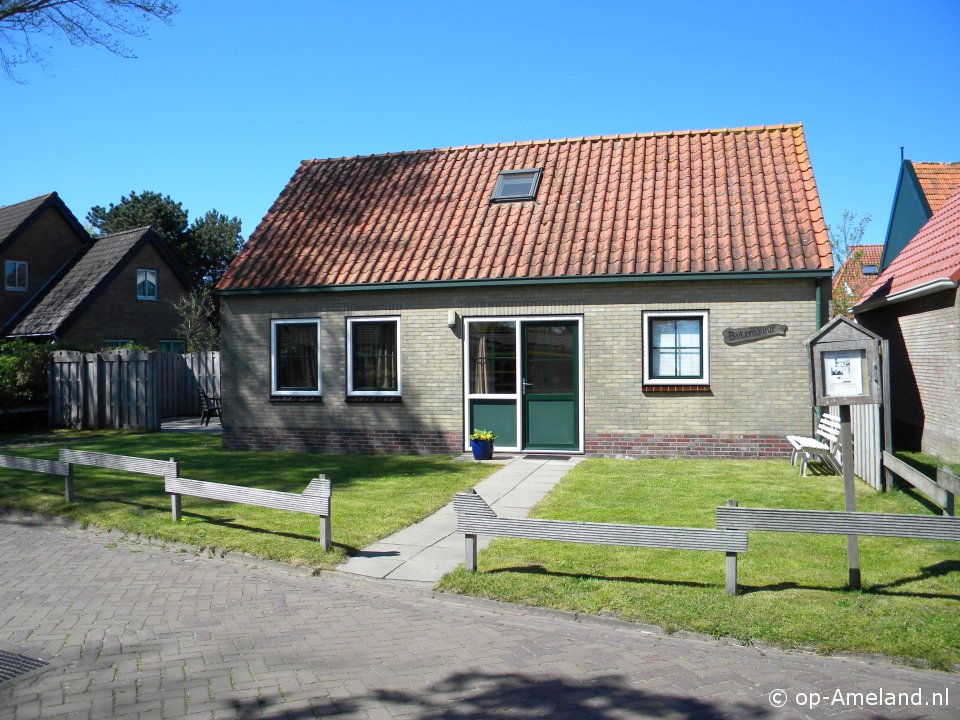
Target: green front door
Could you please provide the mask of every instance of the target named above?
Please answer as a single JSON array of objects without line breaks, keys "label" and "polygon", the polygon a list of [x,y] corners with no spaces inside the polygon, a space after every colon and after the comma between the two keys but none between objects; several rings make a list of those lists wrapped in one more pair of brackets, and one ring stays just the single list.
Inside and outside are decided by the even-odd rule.
[{"label": "green front door", "polygon": [[521,321],[522,376],[519,388],[522,394],[523,450],[579,450],[579,360],[578,323],[574,320],[537,321]]}]

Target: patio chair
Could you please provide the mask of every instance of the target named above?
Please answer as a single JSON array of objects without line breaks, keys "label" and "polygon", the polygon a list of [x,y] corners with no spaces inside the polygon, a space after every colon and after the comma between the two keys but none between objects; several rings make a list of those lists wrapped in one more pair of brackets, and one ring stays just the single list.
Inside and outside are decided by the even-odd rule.
[{"label": "patio chair", "polygon": [[198,385],[197,388],[200,396],[201,414],[200,423],[204,425],[209,425],[211,417],[216,416],[222,420],[222,411],[220,399],[207,394],[203,387]]}]

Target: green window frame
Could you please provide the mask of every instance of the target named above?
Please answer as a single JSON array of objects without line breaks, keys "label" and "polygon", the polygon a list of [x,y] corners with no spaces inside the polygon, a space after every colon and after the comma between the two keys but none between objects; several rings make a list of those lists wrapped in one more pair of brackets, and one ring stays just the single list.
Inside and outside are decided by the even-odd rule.
[{"label": "green window frame", "polygon": [[643,313],[644,350],[643,355],[643,376],[645,385],[709,385],[709,319],[707,311],[650,311]]}]

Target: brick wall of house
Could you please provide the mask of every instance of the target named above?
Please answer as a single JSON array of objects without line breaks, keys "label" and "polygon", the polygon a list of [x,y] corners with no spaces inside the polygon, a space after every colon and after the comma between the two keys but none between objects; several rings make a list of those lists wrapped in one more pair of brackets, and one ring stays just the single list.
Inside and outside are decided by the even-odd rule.
[{"label": "brick wall of house", "polygon": [[28,292],[8,291],[0,277],[0,326],[4,323],[83,247],[82,239],[56,208],[48,207],[22,234],[0,248],[0,272],[4,270],[5,260],[19,260],[28,262]]},{"label": "brick wall of house", "polygon": [[[223,363],[224,443],[231,447],[285,447],[293,449],[356,449],[382,451],[460,452],[463,448],[464,419],[462,322],[452,331],[447,325],[447,310],[454,310],[462,317],[573,315],[583,317],[585,452],[596,455],[641,457],[704,456],[739,457],[785,456],[788,448],[783,438],[788,433],[811,432],[809,369],[803,341],[816,331],[815,283],[811,280],[785,281],[715,281],[523,286],[503,288],[237,296],[223,297]],[[709,392],[644,392],[642,380],[642,310],[705,310],[709,310],[710,384]],[[346,318],[371,315],[397,315],[401,317],[403,398],[400,402],[348,402],[346,398]],[[270,319],[321,318],[323,398],[300,401],[270,399]],[[721,338],[724,328],[774,323],[788,325],[788,336],[728,347]]]},{"label": "brick wall of house", "polygon": [[[73,346],[99,349],[106,340],[130,340],[145,347],[156,348],[158,341],[178,339],[181,335],[177,330],[180,321],[173,305],[187,290],[152,244],[148,243],[110,280],[108,286],[99,293],[92,302],[81,310],[79,316],[66,327],[63,334],[63,343]],[[136,294],[137,268],[158,269],[158,300],[138,300]]]},{"label": "brick wall of house", "polygon": [[894,444],[897,449],[920,450],[952,462],[960,462],[960,306],[957,290],[935,294],[857,315],[858,322],[890,341],[891,363],[891,395]]}]

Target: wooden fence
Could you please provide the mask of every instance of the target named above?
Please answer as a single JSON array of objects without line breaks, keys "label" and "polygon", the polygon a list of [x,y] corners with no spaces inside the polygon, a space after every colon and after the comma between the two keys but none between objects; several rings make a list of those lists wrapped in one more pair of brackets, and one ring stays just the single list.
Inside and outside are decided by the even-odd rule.
[{"label": "wooden fence", "polygon": [[202,385],[209,395],[220,397],[220,352],[208,352],[184,354],[130,350],[120,350],[98,353],[83,353],[72,351],[54,351],[50,356],[48,372],[49,394],[48,418],[51,426],[84,429],[114,428],[159,430],[162,418],[183,415],[200,415],[200,409],[197,385]]},{"label": "wooden fence", "polygon": [[897,458],[889,452],[883,452],[883,465],[885,469],[912,486],[931,501],[942,508],[944,515],[953,516],[955,511],[955,495],[960,493],[960,479],[947,467],[939,468],[936,480],[930,478],[923,473]]},{"label": "wooden fence", "polygon": [[[854,473],[876,490],[884,490],[882,461],[884,432],[881,423],[881,405],[877,404],[851,406],[851,431],[853,438],[854,460]],[[831,406],[830,413],[839,416],[839,406]]]}]

